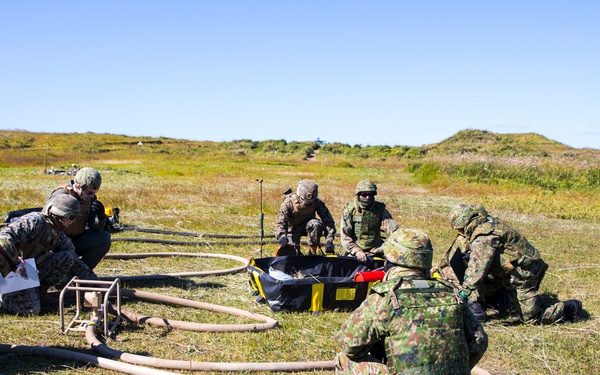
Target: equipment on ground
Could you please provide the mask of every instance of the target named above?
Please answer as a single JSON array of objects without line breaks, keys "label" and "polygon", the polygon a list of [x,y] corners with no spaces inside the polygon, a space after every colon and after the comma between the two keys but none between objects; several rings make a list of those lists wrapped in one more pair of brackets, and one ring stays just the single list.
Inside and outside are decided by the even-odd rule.
[{"label": "equipment on ground", "polygon": [[292,312],[309,311],[316,313],[325,310],[352,310],[358,307],[367,296],[372,286],[378,280],[361,282],[355,281],[356,273],[381,269],[384,264],[384,260],[379,258],[368,258],[366,264],[362,264],[355,257],[333,256],[280,256],[255,259],[251,259],[247,269],[254,294],[259,296],[257,301],[268,303],[273,312]]}]

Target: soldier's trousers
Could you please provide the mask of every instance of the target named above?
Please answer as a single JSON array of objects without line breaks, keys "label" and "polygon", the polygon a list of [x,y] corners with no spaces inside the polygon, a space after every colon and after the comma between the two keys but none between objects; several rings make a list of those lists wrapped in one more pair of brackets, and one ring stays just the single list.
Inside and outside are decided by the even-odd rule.
[{"label": "soldier's trousers", "polygon": [[291,235],[291,240],[294,244],[299,245],[301,241],[301,236],[307,236],[307,242],[309,246],[315,248],[320,245],[320,238],[323,233],[323,224],[321,220],[317,219],[310,219],[306,224],[302,225],[298,225],[290,228],[289,231]]},{"label": "soldier's trousers", "polygon": [[389,374],[389,370],[387,366],[374,357],[368,355],[354,360],[349,358],[343,353],[338,353],[335,359],[335,374],[354,375]]},{"label": "soldier's trousers", "polygon": [[562,320],[564,316],[564,306],[561,301],[550,306],[542,306],[540,302],[539,288],[548,266],[543,260],[539,259],[524,265],[519,265],[513,270],[509,276],[507,288],[509,292],[513,306],[516,306],[521,317],[524,322],[542,324],[551,324]]},{"label": "soldier's trousers", "polygon": [[46,290],[51,286],[54,286],[60,281],[64,274],[70,271],[76,261],[76,255],[67,251],[61,251],[57,252],[50,252],[48,256],[37,265],[40,284],[39,288],[31,288],[2,295],[2,307],[13,314],[26,316],[39,315],[41,308],[40,294],[39,289]]},{"label": "soldier's trousers", "polygon": [[93,231],[88,229],[80,237],[72,239],[76,249],[76,253],[80,256],[82,260],[92,271],[108,252],[111,245],[111,236],[109,232],[105,231]]}]

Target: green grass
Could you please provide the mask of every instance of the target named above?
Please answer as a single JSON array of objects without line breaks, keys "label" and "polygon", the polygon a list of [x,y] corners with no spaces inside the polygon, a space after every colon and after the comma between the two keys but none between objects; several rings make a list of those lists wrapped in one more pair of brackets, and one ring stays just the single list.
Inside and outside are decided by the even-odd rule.
[{"label": "green grass", "polygon": [[[285,190],[306,177],[318,181],[321,195],[337,222],[359,179],[372,178],[379,186],[379,197],[402,226],[424,229],[433,241],[436,262],[455,237],[447,222],[448,211],[459,202],[480,202],[492,213],[511,223],[537,247],[551,267],[542,284],[541,292],[559,299],[580,298],[584,303],[587,319],[574,325],[532,326],[517,324],[514,318],[494,319],[485,325],[491,344],[480,365],[495,374],[592,374],[600,372],[598,315],[600,310],[600,210],[598,186],[550,188],[521,182],[519,172],[505,178],[468,178],[480,172],[485,164],[517,172],[524,165],[544,169],[557,168],[581,175],[597,173],[599,166],[597,153],[592,150],[573,150],[534,136],[513,137],[509,144],[516,149],[542,150],[547,156],[495,156],[493,146],[477,148],[478,156],[431,155],[436,144],[391,154],[400,147],[367,147],[327,144],[320,147],[315,160],[307,160],[304,151],[273,153],[269,146],[288,147],[280,141],[263,142],[239,141],[224,144],[97,134],[70,134],[57,136],[52,134],[0,131],[0,214],[20,208],[41,206],[52,189],[70,178],[42,174],[45,164],[67,168],[73,163],[98,168],[104,179],[98,198],[107,206],[120,207],[123,224],[147,228],[199,233],[258,235],[261,204],[258,179],[263,179],[262,205],[265,236],[271,242],[274,220]],[[239,308],[273,317],[280,322],[281,328],[260,333],[197,333],[123,322],[115,339],[108,344],[115,349],[166,358],[205,361],[311,361],[333,359],[337,350],[333,336],[350,313],[340,312],[276,314],[252,297],[246,273],[227,276],[127,283],[127,287]],[[50,346],[90,353],[83,335],[77,333],[61,334],[57,311],[46,311],[38,317],[24,318],[0,314],[1,343]],[[131,275],[227,268],[237,266],[235,262],[217,259],[169,257],[132,260],[104,259],[96,269],[100,276]],[[4,355],[0,357],[0,374],[118,374],[116,372],[43,357]],[[232,254],[249,258],[260,248],[254,244],[222,245],[219,240],[205,238],[206,244],[197,246],[177,246],[115,241],[111,253],[174,251]],[[141,314],[198,322],[247,323],[244,319],[203,311],[124,299],[124,308]],[[195,239],[125,231],[113,237],[167,238],[191,241]],[[481,138],[480,144],[494,145],[502,136],[466,132]],[[472,143],[462,133],[446,151]],[[448,168],[459,161],[466,164],[454,168],[474,172],[450,173]],[[275,243],[262,246],[265,256],[274,253]],[[429,169],[408,167],[420,162]],[[136,144],[141,140],[145,144],[140,151]],[[295,144],[289,148],[303,149]]]}]

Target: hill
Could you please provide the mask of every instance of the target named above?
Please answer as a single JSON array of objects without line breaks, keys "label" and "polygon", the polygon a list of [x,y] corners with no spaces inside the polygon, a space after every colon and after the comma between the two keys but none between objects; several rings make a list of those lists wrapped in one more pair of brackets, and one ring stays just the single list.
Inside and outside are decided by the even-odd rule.
[{"label": "hill", "polygon": [[332,160],[345,159],[368,159],[377,161],[422,159],[433,156],[465,156],[474,155],[492,157],[528,157],[600,160],[600,150],[590,149],[576,149],[534,133],[516,134],[499,134],[483,130],[466,129],[441,142],[418,147],[404,146],[372,146],[350,145],[341,143],[303,142],[276,140],[254,141],[245,139],[228,142],[195,141],[162,137],[134,137],[123,135],[95,133],[45,133],[14,130],[0,130],[0,164],[18,165],[45,164],[61,164],[65,158],[80,163],[94,154],[94,158],[119,157],[138,157],[142,154],[163,154],[188,156],[217,154],[233,156],[275,157],[294,160],[307,160],[318,149],[321,157]]}]

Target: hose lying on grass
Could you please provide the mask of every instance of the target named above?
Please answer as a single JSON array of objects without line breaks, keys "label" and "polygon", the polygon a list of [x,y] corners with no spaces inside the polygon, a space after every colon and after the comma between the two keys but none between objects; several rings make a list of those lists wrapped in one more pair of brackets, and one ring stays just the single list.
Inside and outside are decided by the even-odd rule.
[{"label": "hose lying on grass", "polygon": [[[97,356],[54,348],[0,344],[0,353],[44,355],[61,358],[112,370],[135,375],[165,375],[174,373],[144,366],[168,369],[203,371],[286,371],[333,370],[335,361],[252,363],[201,362],[184,360],[172,360],[149,357],[118,351],[108,347],[97,338],[95,325],[89,324],[85,331],[87,343],[101,356]],[[278,321],[262,315],[239,309],[146,292],[124,289],[121,295],[148,301],[198,308],[237,316],[264,322],[260,324],[203,324],[143,316],[121,309],[121,315],[130,321],[172,327],[177,329],[207,332],[254,332],[277,328]],[[161,252],[160,253],[126,254],[107,254],[105,258],[130,259],[137,259],[149,257],[176,256],[199,257],[214,257],[228,259],[240,262],[243,266],[220,270],[137,276],[124,276],[118,278],[127,281],[171,278],[176,277],[197,277],[232,274],[244,271],[249,261],[245,258],[224,254],[186,253]],[[151,233],[173,234],[186,236],[245,239],[249,236],[208,235],[202,236],[191,233],[147,230]],[[194,245],[200,243],[164,240],[128,239],[121,238],[113,240],[186,245]],[[471,373],[475,375],[490,375],[484,370],[476,366]],[[117,358],[122,361],[111,360],[103,357]]]}]

